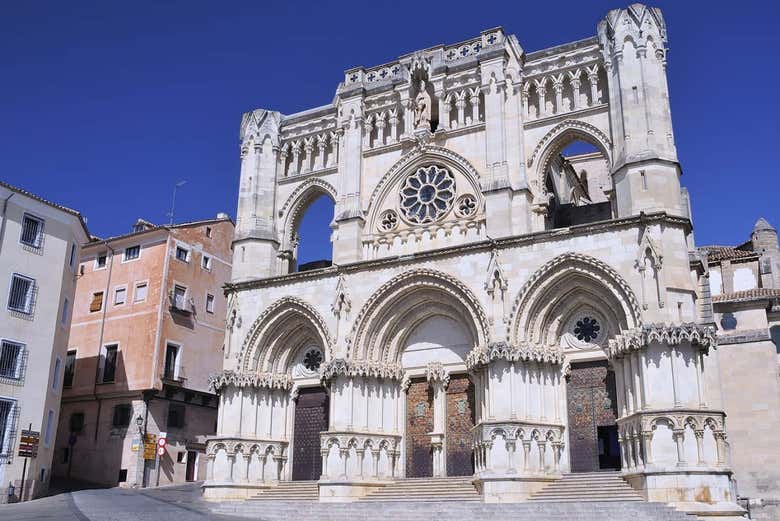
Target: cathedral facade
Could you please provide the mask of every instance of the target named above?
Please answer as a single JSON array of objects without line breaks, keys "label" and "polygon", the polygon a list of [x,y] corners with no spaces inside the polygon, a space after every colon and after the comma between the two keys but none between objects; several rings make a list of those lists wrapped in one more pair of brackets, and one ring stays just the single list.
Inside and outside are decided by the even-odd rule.
[{"label": "cathedral facade", "polygon": [[[223,370],[211,383],[220,396],[217,435],[208,441],[209,471],[203,494],[209,499],[242,499],[285,481],[317,480],[322,501],[349,501],[405,477],[470,476],[486,501],[522,501],[567,473],[616,469],[644,498],[719,513],[739,511],[717,347],[720,328],[713,307],[707,251],[696,249],[687,192],[681,187],[666,77],[666,27],[660,10],[637,4],[610,12],[598,23],[596,36],[530,53],[514,37],[495,27],[465,41],[414,52],[382,65],[347,70],[331,104],[291,115],[260,109],[244,114],[241,126],[241,176]],[[332,265],[303,270],[297,265],[298,225],[311,202],[324,195],[334,200]],[[575,141],[588,144],[588,152],[568,152]]]}]

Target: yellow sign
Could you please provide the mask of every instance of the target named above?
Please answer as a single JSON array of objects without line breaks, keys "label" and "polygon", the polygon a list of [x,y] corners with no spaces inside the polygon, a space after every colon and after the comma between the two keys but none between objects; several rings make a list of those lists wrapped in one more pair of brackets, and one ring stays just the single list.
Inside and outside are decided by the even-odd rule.
[{"label": "yellow sign", "polygon": [[156,448],[157,448],[155,443],[145,443],[144,446],[144,452],[143,452],[145,460],[156,460]]}]

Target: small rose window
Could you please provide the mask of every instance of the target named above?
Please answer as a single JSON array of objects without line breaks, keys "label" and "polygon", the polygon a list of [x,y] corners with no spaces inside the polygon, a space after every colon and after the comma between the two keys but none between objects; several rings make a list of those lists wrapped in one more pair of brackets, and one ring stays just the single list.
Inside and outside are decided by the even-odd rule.
[{"label": "small rose window", "polygon": [[322,352],[317,349],[311,349],[305,353],[303,360],[303,364],[306,369],[313,372],[318,370],[322,362],[323,358]]},{"label": "small rose window", "polygon": [[598,337],[601,327],[595,318],[588,317],[584,317],[576,322],[574,330],[574,335],[581,341],[590,342],[594,340]]},{"label": "small rose window", "polygon": [[406,178],[400,192],[400,209],[408,221],[417,224],[423,224],[433,222],[441,218],[450,210],[455,194],[455,184],[453,175],[446,169],[436,165],[429,166],[420,168]]}]

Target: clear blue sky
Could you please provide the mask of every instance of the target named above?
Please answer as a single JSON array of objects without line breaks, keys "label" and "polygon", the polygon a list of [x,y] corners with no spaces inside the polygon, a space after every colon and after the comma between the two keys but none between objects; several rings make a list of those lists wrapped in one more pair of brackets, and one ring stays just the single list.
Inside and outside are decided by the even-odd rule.
[{"label": "clear blue sky", "polygon": [[[136,217],[166,223],[174,182],[187,179],[177,198],[177,221],[210,217],[223,210],[234,216],[239,172],[238,128],[242,112],[259,106],[290,113],[330,102],[345,69],[358,65],[376,65],[422,47],[459,41],[497,24],[517,35],[525,50],[531,51],[594,35],[597,22],[610,8],[628,5],[619,1],[512,2],[319,2],[310,4],[287,2],[4,2],[0,30],[0,178],[78,210],[87,216],[91,232],[103,236],[126,232]],[[677,0],[653,3],[664,10],[670,35],[669,78],[676,139],[683,170],[683,183],[691,190],[698,243],[737,243],[745,240],[760,214],[780,227],[778,168],[770,153],[780,142],[778,99],[780,31],[776,27],[780,12],[777,2],[697,2]]]}]

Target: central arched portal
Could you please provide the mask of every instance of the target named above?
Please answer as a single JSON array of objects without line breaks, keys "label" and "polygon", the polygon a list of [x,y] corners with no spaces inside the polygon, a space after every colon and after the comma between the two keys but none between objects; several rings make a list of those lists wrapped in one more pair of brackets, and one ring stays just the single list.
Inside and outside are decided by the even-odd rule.
[{"label": "central arched portal", "polygon": [[[408,373],[422,375],[411,379],[407,392],[406,415],[406,477],[428,477],[436,475],[460,476],[473,475],[472,430],[474,426],[474,387],[466,373],[462,369],[465,357],[474,344],[471,335],[457,321],[445,316],[431,316],[414,327],[404,343],[400,362]],[[426,373],[433,364],[440,364],[446,373],[443,380],[432,382]],[[441,455],[440,466],[435,463],[436,451]]]}]

